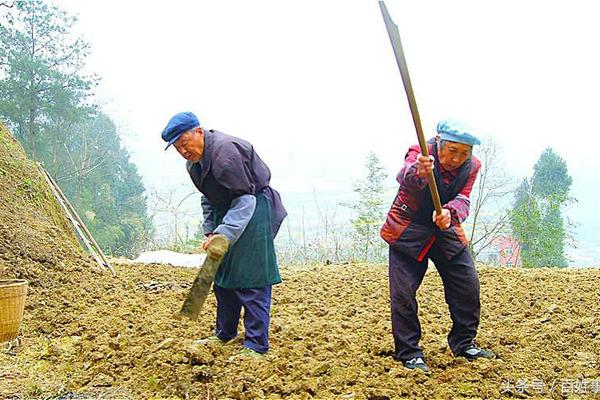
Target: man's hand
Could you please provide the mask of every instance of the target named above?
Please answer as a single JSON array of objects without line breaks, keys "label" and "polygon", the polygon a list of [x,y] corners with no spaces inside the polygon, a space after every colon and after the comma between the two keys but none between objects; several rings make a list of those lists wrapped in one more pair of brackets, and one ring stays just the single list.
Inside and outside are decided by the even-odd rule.
[{"label": "man's hand", "polygon": [[427,177],[430,172],[434,170],[434,158],[431,154],[428,158],[420,153],[417,158],[417,175],[421,178]]},{"label": "man's hand", "polygon": [[440,229],[444,230],[449,228],[451,223],[451,217],[450,210],[446,209],[447,208],[442,208],[442,213],[438,216],[435,210],[433,213],[433,221]]},{"label": "man's hand", "polygon": [[212,238],[213,238],[214,234],[213,235],[212,233],[207,235],[203,243],[202,244],[202,248],[206,251],[210,243]]},{"label": "man's hand", "polygon": [[220,259],[227,251],[229,247],[229,241],[225,235],[219,234],[210,234],[210,235],[203,244],[203,247],[206,251],[208,257],[215,259]]},{"label": "man's hand", "polygon": [[206,240],[202,243],[202,247],[206,252],[208,257],[215,259],[222,257],[228,249],[229,245],[229,241],[225,235],[219,234],[211,234],[207,235]]}]

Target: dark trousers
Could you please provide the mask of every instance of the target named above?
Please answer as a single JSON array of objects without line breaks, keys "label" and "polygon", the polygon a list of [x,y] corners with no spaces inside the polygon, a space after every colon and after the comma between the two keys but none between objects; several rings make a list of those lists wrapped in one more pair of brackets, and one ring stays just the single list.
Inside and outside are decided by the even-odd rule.
[{"label": "dark trousers", "polygon": [[424,260],[420,262],[399,252],[396,248],[390,247],[389,256],[389,276],[392,322],[392,328],[395,346],[395,358],[402,361],[408,360],[414,357],[423,357],[423,353],[418,343],[421,337],[421,327],[418,318],[418,307],[415,295],[424,277],[427,267],[428,258],[433,261],[442,279],[445,293],[445,299],[448,304],[453,325],[448,335],[448,341],[450,348],[455,355],[459,353],[472,342],[476,335],[480,317],[480,287],[478,275],[471,255],[466,249],[450,260],[446,259],[440,252],[435,242]]},{"label": "dark trousers", "polygon": [[271,298],[271,286],[254,289],[230,289],[224,288],[214,285],[214,291],[217,301],[217,313],[215,334],[223,341],[228,341],[236,337],[238,333],[238,325],[242,306],[244,309],[244,321],[245,335],[244,346],[258,352],[263,353],[267,352],[269,348],[268,342]]}]

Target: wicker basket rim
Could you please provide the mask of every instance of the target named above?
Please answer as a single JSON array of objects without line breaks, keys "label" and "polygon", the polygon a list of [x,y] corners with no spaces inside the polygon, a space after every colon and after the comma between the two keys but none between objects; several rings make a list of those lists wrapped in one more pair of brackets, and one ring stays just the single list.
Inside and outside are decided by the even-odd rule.
[{"label": "wicker basket rim", "polygon": [[8,280],[0,280],[0,288],[15,287],[25,285],[29,284],[28,283],[28,281],[23,279],[10,279]]}]

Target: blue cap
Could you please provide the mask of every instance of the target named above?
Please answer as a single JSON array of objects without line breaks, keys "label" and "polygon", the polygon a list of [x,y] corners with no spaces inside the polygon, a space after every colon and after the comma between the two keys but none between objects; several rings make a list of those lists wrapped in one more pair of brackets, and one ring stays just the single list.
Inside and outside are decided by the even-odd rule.
[{"label": "blue cap", "polygon": [[472,134],[472,129],[462,122],[454,120],[441,120],[437,126],[437,132],[442,140],[444,140],[466,144],[470,146],[477,145],[481,143],[479,139]]},{"label": "blue cap", "polygon": [[162,139],[168,143],[165,150],[171,145],[178,140],[181,135],[189,130],[201,125],[197,117],[191,112],[180,112],[171,118],[162,132]]}]

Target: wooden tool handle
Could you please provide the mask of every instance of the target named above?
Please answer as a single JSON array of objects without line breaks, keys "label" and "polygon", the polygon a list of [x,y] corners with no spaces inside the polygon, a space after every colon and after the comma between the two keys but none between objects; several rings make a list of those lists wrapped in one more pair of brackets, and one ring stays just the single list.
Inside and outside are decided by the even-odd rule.
[{"label": "wooden tool handle", "polygon": [[[400,72],[408,101],[413,121],[417,134],[422,154],[428,157],[429,155],[426,142],[423,134],[420,117],[411,82],[408,68],[402,45],[398,28],[389,15],[386,5],[383,1],[379,1],[384,21]],[[433,172],[428,175],[428,184],[431,194],[433,203],[437,214],[440,215],[442,211],[441,203]]]}]

